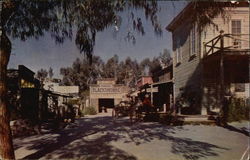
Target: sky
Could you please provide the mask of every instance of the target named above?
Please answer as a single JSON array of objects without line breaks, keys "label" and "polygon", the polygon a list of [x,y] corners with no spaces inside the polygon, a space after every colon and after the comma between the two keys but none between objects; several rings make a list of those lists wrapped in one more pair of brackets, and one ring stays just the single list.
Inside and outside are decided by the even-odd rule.
[{"label": "sky", "polygon": [[[119,56],[119,60],[123,60],[128,57],[135,59],[139,62],[145,58],[152,58],[156,56],[165,49],[172,51],[172,35],[165,28],[171,21],[181,10],[185,6],[186,2],[182,1],[178,2],[160,1],[159,4],[160,10],[158,16],[162,27],[163,33],[160,37],[155,35],[150,20],[147,21],[144,17],[144,12],[141,10],[134,11],[137,16],[142,18],[142,21],[146,34],[143,36],[133,31],[136,36],[136,44],[133,45],[132,42],[125,41],[125,37],[128,31],[131,31],[132,25],[128,18],[131,11],[126,11],[121,14],[122,20],[122,24],[118,32],[114,35],[114,25],[101,32],[98,32],[96,36],[96,41],[93,54],[101,57],[105,61],[116,54]],[[71,66],[73,62],[77,57],[82,58],[84,57],[75,46],[74,39],[70,40],[66,40],[63,44],[56,44],[48,32],[45,35],[37,40],[32,38],[26,41],[12,40],[12,51],[8,68],[17,68],[20,64],[24,65],[36,73],[39,69],[43,68],[48,70],[51,66],[53,69],[55,78],[60,78],[60,68]]]}]

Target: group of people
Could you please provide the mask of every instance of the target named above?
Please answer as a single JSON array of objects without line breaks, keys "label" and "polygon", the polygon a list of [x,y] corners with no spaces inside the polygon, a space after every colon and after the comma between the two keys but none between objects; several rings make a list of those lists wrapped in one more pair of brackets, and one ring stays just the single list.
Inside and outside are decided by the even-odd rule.
[{"label": "group of people", "polygon": [[132,123],[133,119],[133,118],[140,119],[141,113],[145,112],[147,114],[154,112],[156,112],[156,106],[155,108],[151,102],[150,98],[148,94],[146,94],[143,98],[139,97],[133,97],[128,95],[126,98],[126,100],[122,101],[121,104],[114,108],[113,113],[112,111],[112,116],[114,117],[118,117],[120,113],[121,114],[123,114],[125,111],[127,115],[129,115],[131,123]]},{"label": "group of people", "polygon": [[142,112],[145,112],[147,114],[151,112],[156,112],[156,109],[151,102],[149,95],[146,94],[143,98],[136,97],[132,97],[128,96],[130,105],[129,114],[131,123],[133,120],[134,115],[138,120]]},{"label": "group of people", "polygon": [[148,94],[146,94],[142,99],[142,100],[139,98],[137,98],[136,107],[137,105],[137,110],[139,113],[144,112],[148,113],[150,112],[154,112],[156,111],[156,107],[154,107],[152,103]]}]

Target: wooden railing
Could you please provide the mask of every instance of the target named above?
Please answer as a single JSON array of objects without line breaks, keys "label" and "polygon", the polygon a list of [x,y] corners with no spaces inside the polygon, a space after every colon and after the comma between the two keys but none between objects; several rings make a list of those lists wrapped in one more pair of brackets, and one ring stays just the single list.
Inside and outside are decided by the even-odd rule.
[{"label": "wooden railing", "polygon": [[250,51],[249,46],[249,34],[224,34],[222,30],[219,35],[211,40],[205,43],[204,44],[204,57],[212,54],[219,51],[233,51],[246,50]]}]

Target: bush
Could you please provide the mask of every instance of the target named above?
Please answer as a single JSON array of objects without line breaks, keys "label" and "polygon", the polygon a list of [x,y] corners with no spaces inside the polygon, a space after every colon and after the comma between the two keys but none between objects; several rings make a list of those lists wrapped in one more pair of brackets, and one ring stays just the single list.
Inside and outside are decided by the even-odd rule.
[{"label": "bush", "polygon": [[250,108],[249,104],[245,99],[239,98],[232,98],[229,104],[228,109],[227,121],[230,122],[234,121],[249,120],[250,116],[249,117]]},{"label": "bush", "polygon": [[95,108],[93,107],[86,107],[84,111],[84,115],[96,115],[97,113]]}]

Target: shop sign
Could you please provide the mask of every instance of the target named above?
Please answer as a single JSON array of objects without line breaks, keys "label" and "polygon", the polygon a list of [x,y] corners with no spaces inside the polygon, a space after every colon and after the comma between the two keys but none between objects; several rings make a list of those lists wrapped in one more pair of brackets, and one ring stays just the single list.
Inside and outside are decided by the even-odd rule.
[{"label": "shop sign", "polygon": [[92,87],[90,91],[92,92],[90,93],[121,93],[121,88],[117,87]]},{"label": "shop sign", "polygon": [[158,92],[158,87],[153,87],[155,88],[147,88],[147,92]]}]

